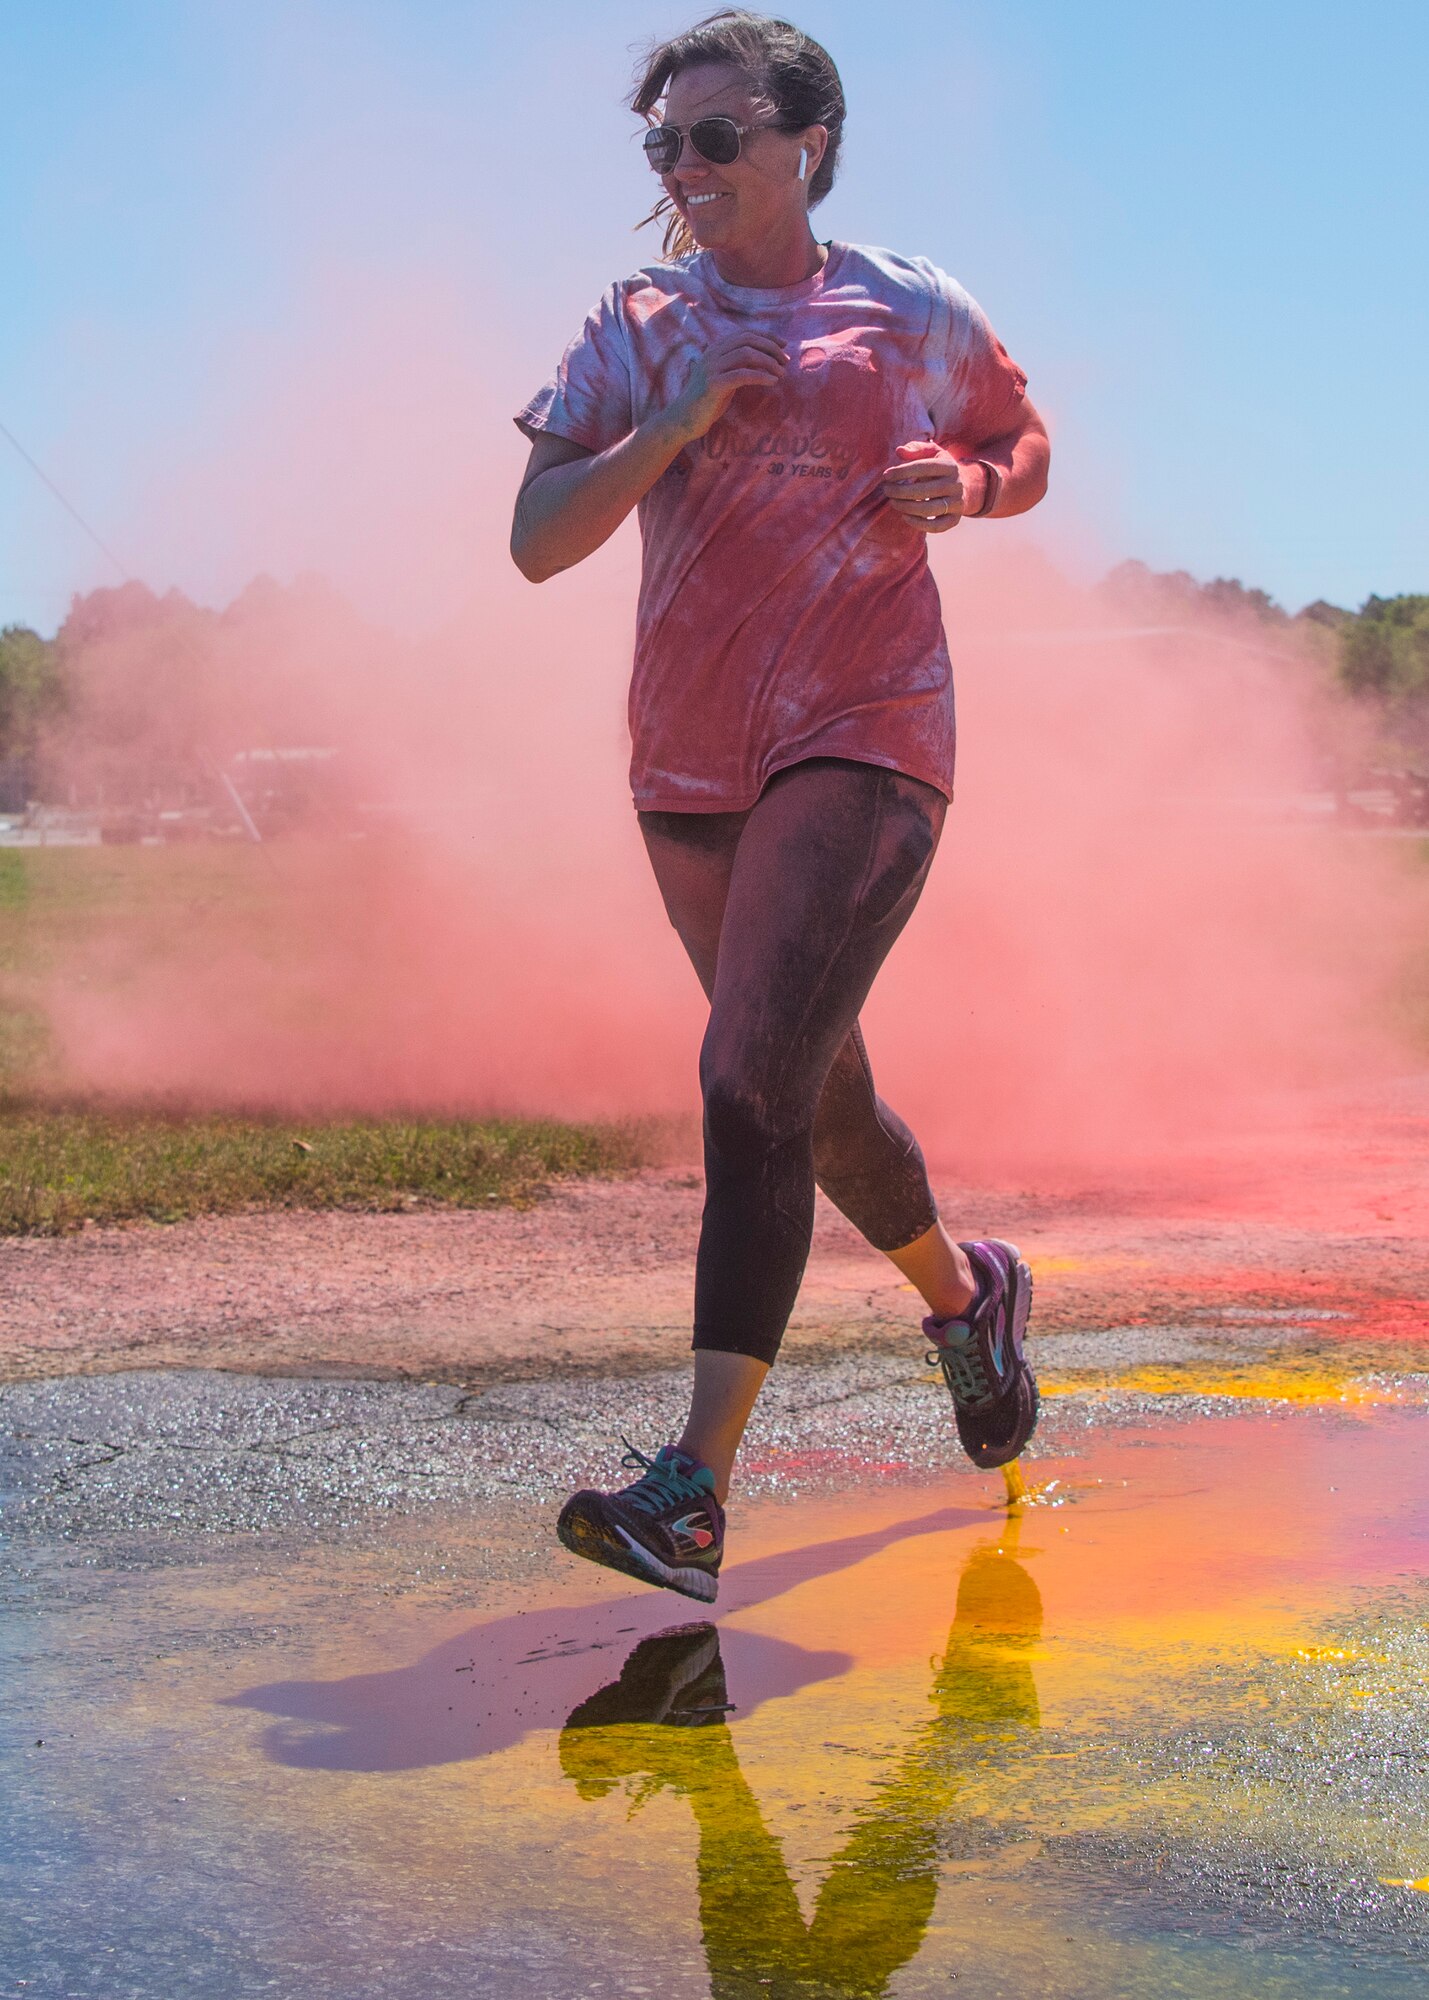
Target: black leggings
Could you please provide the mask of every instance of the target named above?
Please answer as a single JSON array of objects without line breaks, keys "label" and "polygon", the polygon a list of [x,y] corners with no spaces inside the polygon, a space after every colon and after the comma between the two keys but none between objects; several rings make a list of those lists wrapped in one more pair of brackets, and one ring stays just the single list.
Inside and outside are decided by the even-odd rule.
[{"label": "black leggings", "polygon": [[694,1346],[774,1360],[802,1278],[812,1234],[815,1182],[876,1248],[896,1251],[926,1232],[938,1215],[920,1149],[908,1127],[877,1097],[857,1017],[879,968],[917,902],[941,829],[946,803],[938,791],[898,772],[847,760],[811,758],[774,776],[752,809],[734,813],[641,812],[640,823],[664,902],[712,1005],[700,1063],[704,1110],[706,1197],[696,1270]]}]

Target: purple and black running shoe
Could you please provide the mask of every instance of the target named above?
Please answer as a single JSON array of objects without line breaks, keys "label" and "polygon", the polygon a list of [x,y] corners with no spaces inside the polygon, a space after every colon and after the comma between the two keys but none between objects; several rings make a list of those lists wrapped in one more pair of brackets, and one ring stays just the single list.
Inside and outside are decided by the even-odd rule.
[{"label": "purple and black running shoe", "polygon": [[556,1526],[559,1539],[571,1552],[645,1582],[664,1586],[703,1602],[715,1601],[724,1542],[724,1513],[714,1493],[714,1476],[705,1465],[673,1445],[664,1445],[651,1460],[626,1442],[625,1467],[642,1469],[642,1476],[624,1489],[610,1493],[580,1490],[566,1502]]},{"label": "purple and black running shoe", "polygon": [[958,1435],[968,1456],[980,1467],[995,1469],[1017,1458],[1034,1432],[1039,1410],[1038,1386],[1022,1349],[1031,1303],[1033,1278],[1016,1245],[996,1239],[962,1243],[978,1283],[977,1295],[962,1319],[925,1318],[923,1330],[933,1344],[927,1360],[938,1365],[954,1402]]}]

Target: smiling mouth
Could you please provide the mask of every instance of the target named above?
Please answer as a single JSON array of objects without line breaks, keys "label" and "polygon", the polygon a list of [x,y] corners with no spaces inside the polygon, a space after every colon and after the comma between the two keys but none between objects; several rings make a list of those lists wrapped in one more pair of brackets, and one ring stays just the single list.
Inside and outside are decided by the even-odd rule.
[{"label": "smiling mouth", "polygon": [[729,197],[725,190],[715,193],[687,196],[685,202],[686,208],[692,210],[705,207],[715,202]]}]

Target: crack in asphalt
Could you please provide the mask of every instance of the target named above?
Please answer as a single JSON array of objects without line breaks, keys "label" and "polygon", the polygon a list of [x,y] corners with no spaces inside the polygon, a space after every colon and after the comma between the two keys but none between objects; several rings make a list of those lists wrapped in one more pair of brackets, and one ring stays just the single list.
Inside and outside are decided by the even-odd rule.
[{"label": "crack in asphalt", "polygon": [[[97,1447],[109,1455],[77,1461],[60,1468],[52,1476],[52,1484],[60,1491],[68,1490],[79,1474],[111,1465],[124,1456],[156,1457],[171,1452],[226,1457],[249,1453],[284,1458],[300,1457],[304,1447],[324,1436],[359,1433],[371,1427],[366,1419],[344,1419],[313,1426],[285,1437],[234,1442],[217,1437],[193,1441],[164,1436],[121,1444],[116,1441],[67,1435],[63,1442],[85,1449]],[[495,1425],[537,1424],[558,1432],[562,1427],[561,1420],[536,1413],[473,1409],[489,1392],[481,1391],[464,1393],[450,1409],[400,1418],[387,1424],[388,1442],[392,1433],[462,1420],[478,1420]],[[437,1477],[419,1467],[406,1468],[411,1477]],[[33,1433],[25,1435],[25,1441],[33,1440]]]}]

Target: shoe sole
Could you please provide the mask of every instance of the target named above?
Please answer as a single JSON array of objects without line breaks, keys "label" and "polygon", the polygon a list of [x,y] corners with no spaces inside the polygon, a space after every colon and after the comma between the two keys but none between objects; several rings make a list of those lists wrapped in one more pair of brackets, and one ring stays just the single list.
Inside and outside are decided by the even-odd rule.
[{"label": "shoe sole", "polygon": [[580,1504],[584,1496],[577,1495],[567,1502],[557,1522],[557,1535],[562,1544],[573,1554],[646,1583],[666,1588],[702,1603],[713,1603],[717,1596],[718,1578],[701,1569],[669,1567],[652,1553],[615,1538],[606,1522],[593,1516]]},{"label": "shoe sole", "polygon": [[1027,1413],[1017,1427],[1018,1441],[1015,1445],[968,1453],[970,1460],[981,1469],[996,1469],[1016,1459],[1025,1448],[1035,1431],[1040,1411],[1040,1394],[1034,1373],[1023,1352],[1023,1340],[1031,1312],[1033,1280],[1029,1266],[1022,1260],[1018,1246],[1004,1239],[983,1239],[1007,1253],[1009,1261],[1009,1288],[1011,1292],[1010,1329],[1017,1366],[1016,1386],[1020,1404],[1025,1397]]}]

